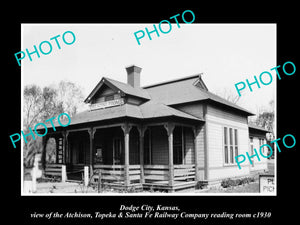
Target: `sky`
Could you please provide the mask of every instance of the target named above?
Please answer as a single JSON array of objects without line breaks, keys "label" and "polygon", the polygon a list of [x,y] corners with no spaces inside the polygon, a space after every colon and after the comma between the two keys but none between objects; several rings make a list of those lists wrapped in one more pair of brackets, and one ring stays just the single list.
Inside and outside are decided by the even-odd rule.
[{"label": "sky", "polygon": [[[141,86],[145,86],[166,81],[202,73],[202,78],[209,90],[214,93],[230,92],[234,95],[238,95],[234,85],[247,79],[254,82],[254,75],[258,77],[264,71],[269,71],[273,76],[273,82],[268,86],[261,85],[260,89],[253,85],[253,93],[248,90],[243,92],[238,104],[246,109],[256,113],[258,108],[267,108],[270,101],[276,97],[276,78],[275,71],[269,70],[276,66],[276,24],[186,24],[181,24],[179,29],[175,23],[169,33],[165,34],[159,32],[159,38],[155,33],[151,33],[152,41],[146,36],[140,40],[141,44],[139,46],[133,34],[141,29],[146,33],[145,26],[151,31],[154,24],[22,24],[21,51],[26,49],[30,52],[34,51],[34,44],[38,49],[40,42],[49,41],[52,45],[52,52],[47,55],[40,54],[40,59],[34,53],[31,62],[27,56],[21,61],[21,73],[23,86],[30,84],[36,84],[42,87],[57,83],[62,80],[72,81],[83,88],[83,93],[86,98],[103,76],[127,83],[126,67],[133,64],[142,68],[141,77]],[[72,45],[66,45],[62,40],[62,35],[67,31],[71,31],[75,34],[76,40]],[[57,48],[55,41],[50,38],[60,35],[58,39],[61,49]],[[66,40],[70,42],[72,38],[66,35]],[[45,43],[42,48],[47,52],[47,47]],[[164,31],[169,27],[163,27]]]}]

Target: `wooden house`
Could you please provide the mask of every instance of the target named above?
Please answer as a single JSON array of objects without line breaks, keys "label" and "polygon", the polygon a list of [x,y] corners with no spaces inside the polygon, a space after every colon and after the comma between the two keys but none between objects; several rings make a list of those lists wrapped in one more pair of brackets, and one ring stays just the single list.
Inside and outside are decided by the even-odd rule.
[{"label": "wooden house", "polygon": [[61,127],[57,124],[55,132],[49,125],[48,134],[44,138],[44,147],[50,137],[55,138],[56,142],[56,162],[51,164],[46,162],[45,157],[46,153],[44,148],[44,156],[45,174],[59,174],[63,165],[67,168],[67,179],[76,179],[76,173],[82,172],[84,166],[89,166],[89,175],[98,180],[100,171],[101,181],[110,186],[121,188],[153,188],[171,191],[194,187],[197,183],[212,184],[217,183],[226,178],[250,175],[250,171],[266,170],[266,161],[254,162],[253,166],[246,162],[242,164],[242,169],[238,169],[234,159],[238,154],[244,154],[265,141],[266,130],[255,127],[249,127],[247,117],[254,114],[210,92],[209,92],[200,75],[195,75],[144,87],[140,87],[140,78],[141,68],[133,65],[126,68],[127,72],[127,84],[106,77],[102,78],[85,100],[85,103],[90,104],[90,109],[72,116],[70,125],[66,127]]}]

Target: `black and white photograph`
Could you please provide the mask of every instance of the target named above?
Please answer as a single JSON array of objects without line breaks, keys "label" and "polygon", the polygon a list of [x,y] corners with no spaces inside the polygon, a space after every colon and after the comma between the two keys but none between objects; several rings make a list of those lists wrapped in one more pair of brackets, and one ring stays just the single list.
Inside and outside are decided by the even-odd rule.
[{"label": "black and white photograph", "polygon": [[[23,194],[129,194],[133,193],[146,194],[184,193],[202,195],[214,193],[249,194],[276,194],[276,177],[271,192],[259,192],[259,175],[275,175],[274,145],[275,133],[276,80],[267,74],[259,76],[263,71],[267,71],[276,66],[276,24],[181,24],[179,28],[172,22],[170,34],[158,34],[161,30],[155,26],[154,32],[148,33],[152,40],[144,38],[139,46],[133,32],[152,26],[147,24],[70,24],[22,24],[22,49],[28,49],[26,56],[21,60],[23,84],[23,133],[29,133],[28,127],[32,127],[33,135],[26,137],[28,143],[23,145],[24,182]],[[30,188],[30,176],[33,172],[37,173],[34,186]],[[53,50],[47,55],[38,55],[39,51],[46,52]],[[235,86],[239,82],[246,87]],[[34,45],[39,47],[33,53]]]},{"label": "black and white photograph", "polygon": [[295,92],[297,59],[289,52],[293,45],[282,38],[287,32],[286,22],[281,17],[248,19],[239,18],[221,19],[201,16],[200,9],[189,7],[172,7],[168,10],[143,15],[143,11],[132,14],[116,14],[115,19],[105,13],[101,16],[85,18],[78,16],[50,18],[21,17],[16,20],[14,29],[18,29],[12,42],[19,41],[9,52],[9,60],[15,74],[6,93],[10,103],[8,121],[12,121],[7,130],[8,155],[5,159],[8,170],[5,186],[11,183],[12,201],[16,204],[15,212],[23,224],[108,224],[141,223],[148,224],[170,222],[174,224],[271,224],[289,214],[281,215],[279,207],[284,205],[294,191],[296,168],[296,139]]}]

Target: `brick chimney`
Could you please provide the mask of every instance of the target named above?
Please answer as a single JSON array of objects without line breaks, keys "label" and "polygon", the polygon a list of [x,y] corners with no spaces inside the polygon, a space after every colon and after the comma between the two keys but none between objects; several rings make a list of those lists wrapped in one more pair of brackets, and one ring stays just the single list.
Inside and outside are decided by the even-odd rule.
[{"label": "brick chimney", "polygon": [[127,84],[128,84],[135,88],[140,88],[140,73],[142,69],[142,68],[139,67],[134,65],[133,65],[126,67],[127,75]]}]

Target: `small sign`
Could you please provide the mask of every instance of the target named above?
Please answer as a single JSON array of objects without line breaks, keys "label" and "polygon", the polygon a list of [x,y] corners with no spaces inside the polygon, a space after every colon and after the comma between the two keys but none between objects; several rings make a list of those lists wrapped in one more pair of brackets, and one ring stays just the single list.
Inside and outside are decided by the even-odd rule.
[{"label": "small sign", "polygon": [[275,179],[274,175],[260,175],[259,178],[259,187],[260,193],[276,193],[275,190],[276,190],[275,183]]},{"label": "small sign", "polygon": [[122,98],[118,99],[102,102],[93,104],[90,105],[90,110],[94,110],[106,108],[120,105],[124,104],[124,99]]}]

